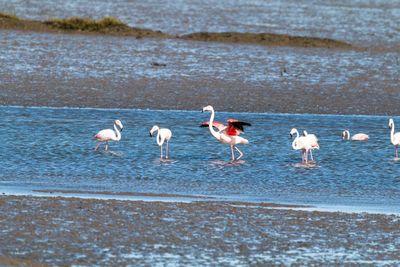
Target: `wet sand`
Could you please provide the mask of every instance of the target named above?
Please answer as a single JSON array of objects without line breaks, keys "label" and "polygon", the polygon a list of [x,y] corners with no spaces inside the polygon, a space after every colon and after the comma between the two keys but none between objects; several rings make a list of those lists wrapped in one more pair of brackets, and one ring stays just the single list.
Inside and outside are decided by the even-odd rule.
[{"label": "wet sand", "polygon": [[174,203],[63,198],[58,197],[0,196],[0,211],[2,215],[0,219],[0,243],[1,253],[0,264],[15,266],[78,265],[150,265],[167,263],[181,265],[190,264],[207,266],[224,264],[233,265],[296,264],[394,264],[400,260],[398,251],[400,231],[400,218],[394,215],[358,214],[297,211],[288,209],[273,209],[267,204],[260,204],[225,202],[208,202]]},{"label": "wet sand", "polygon": [[[336,85],[323,88],[319,85],[308,86],[301,82],[289,90],[277,90],[266,82],[261,84],[235,81],[225,81],[216,79],[198,80],[183,79],[175,80],[151,79],[135,79],[113,82],[103,78],[95,79],[91,78],[73,79],[63,81],[37,75],[28,79],[21,78],[15,83],[8,84],[7,82],[0,84],[0,105],[31,106],[66,107],[122,108],[192,110],[199,110],[207,104],[217,107],[219,111],[242,112],[300,113],[319,114],[357,114],[380,115],[396,115],[400,113],[398,88],[396,84],[387,84],[371,89],[352,90],[350,86],[338,91]],[[285,87],[285,77],[282,77],[281,86]],[[361,78],[367,83],[371,81],[368,77]],[[353,81],[358,84],[363,81]]]}]

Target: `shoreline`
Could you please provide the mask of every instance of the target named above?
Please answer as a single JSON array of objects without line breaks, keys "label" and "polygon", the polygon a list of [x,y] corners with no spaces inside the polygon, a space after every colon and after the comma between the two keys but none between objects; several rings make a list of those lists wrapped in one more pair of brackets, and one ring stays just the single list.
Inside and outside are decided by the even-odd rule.
[{"label": "shoreline", "polygon": [[[38,109],[61,110],[91,110],[108,112],[109,111],[147,111],[162,112],[166,111],[171,112],[180,112],[197,113],[202,110],[200,109],[181,109],[162,109],[142,108],[138,108],[130,107],[124,108],[102,107],[95,107],[55,106],[38,106],[6,105],[0,105],[0,109],[2,108],[25,109]],[[267,115],[288,116],[292,115],[299,116],[318,116],[337,117],[347,116],[364,117],[381,118],[385,118],[385,119],[389,116],[396,117],[400,115],[376,114],[352,114],[322,113],[292,113],[276,112],[272,112],[238,111],[232,111],[220,110],[217,112],[222,114],[227,113],[246,114],[261,115]]]},{"label": "shoreline", "polygon": [[251,207],[262,207],[267,209],[288,210],[311,212],[322,212],[335,213],[335,212],[352,214],[353,213],[360,214],[364,213],[371,214],[391,216],[400,216],[400,213],[387,208],[371,205],[358,205],[311,203],[283,202],[271,200],[268,201],[239,197],[196,195],[187,195],[160,193],[138,192],[113,192],[103,191],[99,192],[93,191],[66,190],[48,189],[29,189],[18,187],[12,187],[7,190],[1,189],[0,195],[7,197],[16,197],[59,198],[89,200],[112,201],[143,202],[181,203],[186,203],[188,204],[197,202],[220,203],[224,203],[232,205]]}]

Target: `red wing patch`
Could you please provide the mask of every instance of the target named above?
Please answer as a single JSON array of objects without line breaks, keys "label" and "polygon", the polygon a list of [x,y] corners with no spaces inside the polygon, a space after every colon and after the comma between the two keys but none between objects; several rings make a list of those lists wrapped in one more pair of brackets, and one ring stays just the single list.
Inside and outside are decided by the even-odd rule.
[{"label": "red wing patch", "polygon": [[241,121],[233,119],[229,119],[228,121],[227,119],[228,125],[227,134],[233,136],[238,135],[243,132],[244,132],[244,127],[242,126],[251,126],[251,124],[246,122]]}]

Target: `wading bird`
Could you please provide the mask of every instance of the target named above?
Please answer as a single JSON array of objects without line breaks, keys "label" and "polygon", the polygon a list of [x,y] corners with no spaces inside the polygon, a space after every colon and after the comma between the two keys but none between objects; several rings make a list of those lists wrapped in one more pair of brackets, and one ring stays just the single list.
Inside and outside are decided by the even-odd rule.
[{"label": "wading bird", "polygon": [[[236,145],[241,144],[248,144],[249,142],[248,140],[239,136],[244,130],[243,126],[251,126],[251,124],[249,123],[231,119],[228,120],[228,125],[226,126],[219,122],[214,122],[215,113],[213,107],[209,105],[203,108],[203,112],[207,111],[211,112],[211,114],[209,122],[202,123],[200,126],[203,127],[209,127],[210,133],[219,141],[224,144],[230,145],[232,157],[233,162],[235,159],[234,149],[239,152],[239,156],[236,160],[239,160],[244,154],[238,149]],[[217,132],[213,127],[217,128],[218,130]]]},{"label": "wading bird", "polygon": [[111,141],[120,141],[121,137],[121,133],[123,128],[123,126],[120,120],[115,120],[114,123],[114,130],[110,129],[105,129],[98,132],[94,137],[94,139],[98,141],[97,146],[96,144],[95,150],[97,150],[102,142],[106,142],[105,149],[106,150],[108,150],[108,142]]},{"label": "wading bird", "polygon": [[[311,134],[309,134],[305,131],[304,131],[302,136],[299,136],[298,130],[295,128],[291,128],[293,129],[290,131],[290,135],[291,139],[296,133],[296,136],[292,143],[292,148],[295,150],[301,150],[302,158],[302,163],[308,163],[308,154],[309,150],[312,153],[311,150],[314,149],[319,149],[318,140],[315,135]],[[312,154],[311,155],[311,159],[313,162]]]},{"label": "wading bird", "polygon": [[[305,129],[303,132],[303,136],[307,138],[309,140],[311,147],[309,151],[310,153],[310,157],[311,161],[314,161],[312,153],[312,150],[320,148],[318,143],[318,139],[315,134],[308,134],[308,133]],[[308,155],[307,156],[308,158]]]},{"label": "wading bird", "polygon": [[349,140],[351,139],[353,141],[367,141],[369,138],[370,137],[366,134],[362,133],[358,133],[350,137],[350,133],[349,130],[344,130],[342,133],[342,139],[345,140]]},{"label": "wading bird", "polygon": [[160,128],[156,125],[154,125],[150,131],[150,137],[152,137],[155,131],[156,132],[157,131],[156,141],[157,143],[160,147],[160,159],[164,158],[163,157],[162,148],[164,142],[166,141],[166,154],[165,158],[168,159],[168,143],[172,136],[172,132],[169,129],[165,128]]},{"label": "wading bird", "polygon": [[395,133],[395,127],[394,122],[392,118],[389,119],[389,123],[388,125],[391,130],[390,136],[391,140],[391,142],[395,147],[395,151],[396,159],[398,159],[398,147],[400,144],[400,132]]}]

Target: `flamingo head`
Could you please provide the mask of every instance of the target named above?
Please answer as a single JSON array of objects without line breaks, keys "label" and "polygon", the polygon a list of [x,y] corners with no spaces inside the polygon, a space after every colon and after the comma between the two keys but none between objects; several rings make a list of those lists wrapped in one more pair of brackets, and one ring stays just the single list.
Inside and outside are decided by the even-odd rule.
[{"label": "flamingo head", "polygon": [[209,111],[211,112],[214,111],[213,107],[210,105],[204,107],[203,108],[202,112]]},{"label": "flamingo head", "polygon": [[120,132],[121,131],[123,130],[123,126],[121,121],[120,120],[116,120],[115,119],[114,124],[120,128]]},{"label": "flamingo head", "polygon": [[394,122],[392,118],[389,119],[388,127],[391,129],[393,128],[394,124]]},{"label": "flamingo head", "polygon": [[298,133],[298,132],[296,128],[292,128],[292,130],[290,132],[290,138],[293,138],[294,134]]},{"label": "flamingo head", "polygon": [[350,134],[348,130],[344,130],[342,133],[342,139],[345,140],[349,140],[350,138]]},{"label": "flamingo head", "polygon": [[152,137],[154,133],[155,132],[159,130],[159,127],[156,125],[154,125],[150,131],[149,133],[151,138]]},{"label": "flamingo head", "polygon": [[303,130],[303,136],[307,136],[308,134],[309,133],[305,130]]}]

